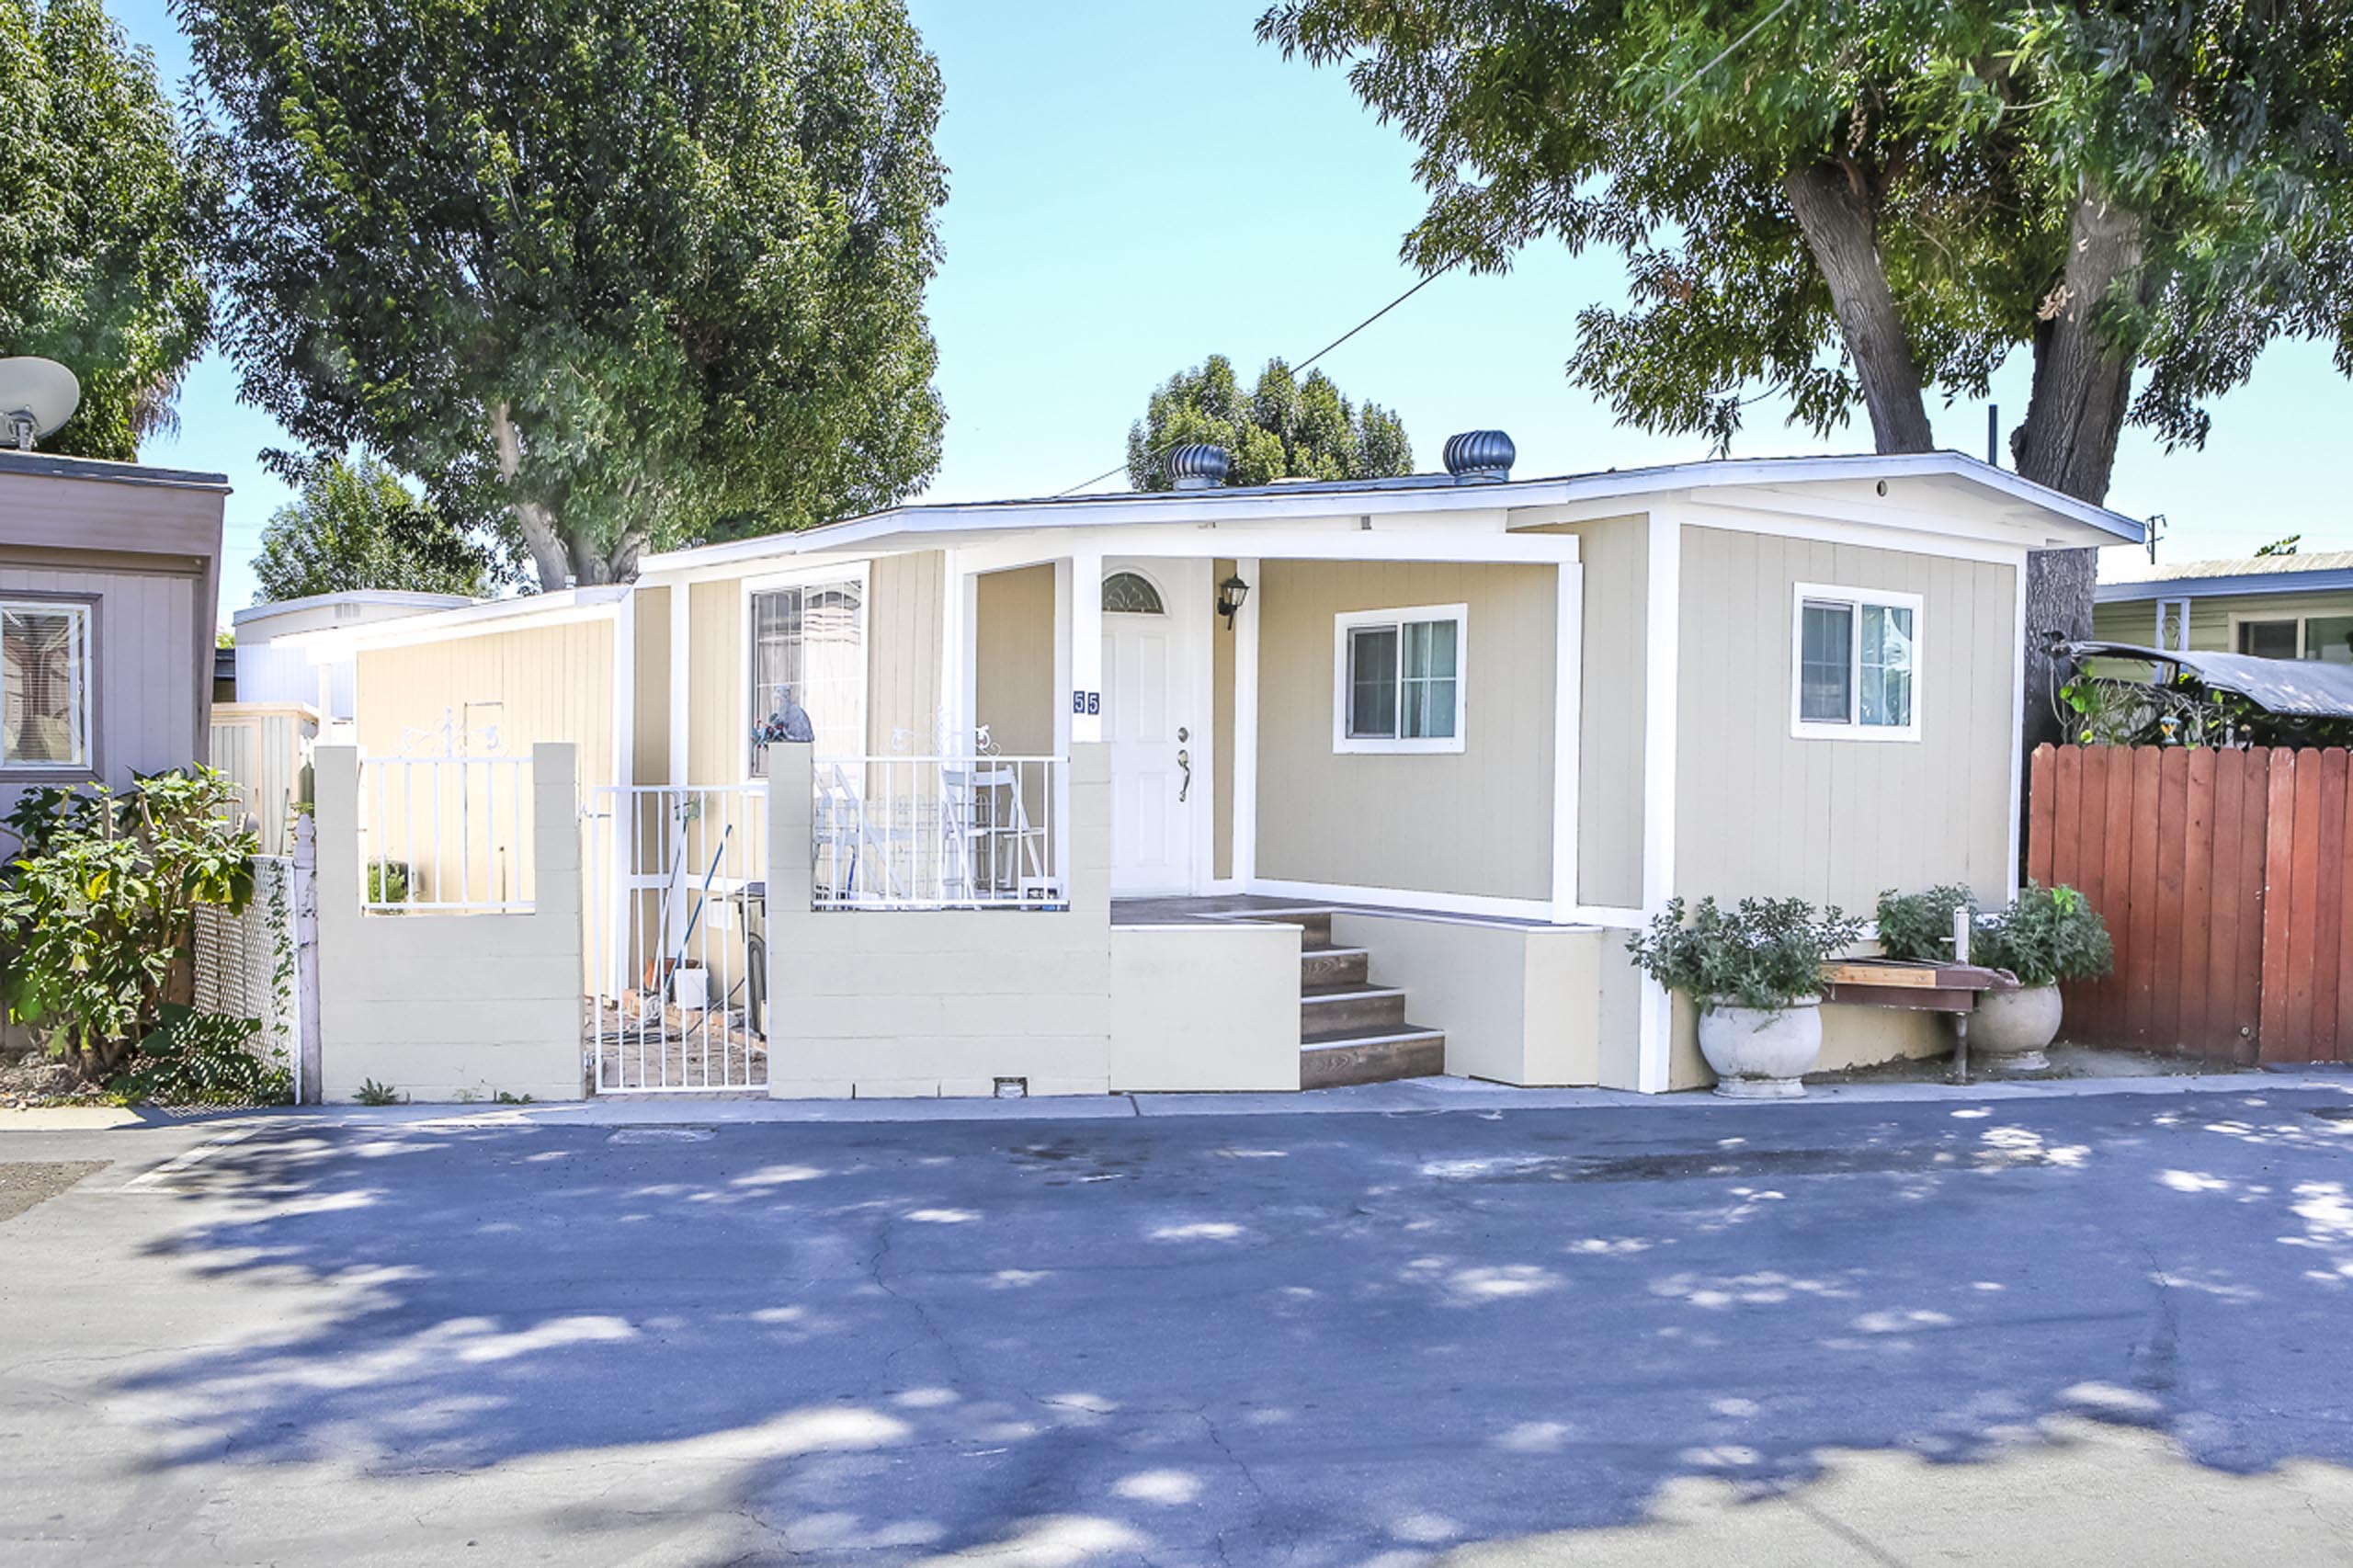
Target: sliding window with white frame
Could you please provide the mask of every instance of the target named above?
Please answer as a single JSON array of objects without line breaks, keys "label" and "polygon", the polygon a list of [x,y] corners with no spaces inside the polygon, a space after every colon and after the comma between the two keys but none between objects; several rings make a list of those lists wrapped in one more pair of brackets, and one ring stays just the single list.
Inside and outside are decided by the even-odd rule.
[{"label": "sliding window with white frame", "polygon": [[765,741],[810,738],[820,756],[850,757],[867,753],[866,579],[863,567],[835,575],[787,583],[750,585],[745,598],[748,706],[749,772],[755,778],[766,776]]},{"label": "sliding window with white frame", "polygon": [[18,775],[76,776],[92,767],[92,601],[84,598],[0,599],[0,771]]},{"label": "sliding window with white frame", "polygon": [[1914,742],[1920,739],[1922,597],[1902,592],[1800,583],[1795,587],[1790,734],[1797,738]]},{"label": "sliding window with white frame", "polygon": [[1467,673],[1467,606],[1458,604],[1344,613],[1336,617],[1335,647],[1334,749],[1336,753],[1461,753],[1464,749]]}]

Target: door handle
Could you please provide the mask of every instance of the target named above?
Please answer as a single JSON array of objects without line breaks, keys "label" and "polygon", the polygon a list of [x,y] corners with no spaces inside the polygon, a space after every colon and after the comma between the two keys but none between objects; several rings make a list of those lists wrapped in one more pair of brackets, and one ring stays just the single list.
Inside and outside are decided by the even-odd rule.
[{"label": "door handle", "polygon": [[1188,751],[1180,748],[1176,759],[1182,773],[1182,778],[1178,799],[1179,803],[1184,803],[1188,798],[1192,775]]}]

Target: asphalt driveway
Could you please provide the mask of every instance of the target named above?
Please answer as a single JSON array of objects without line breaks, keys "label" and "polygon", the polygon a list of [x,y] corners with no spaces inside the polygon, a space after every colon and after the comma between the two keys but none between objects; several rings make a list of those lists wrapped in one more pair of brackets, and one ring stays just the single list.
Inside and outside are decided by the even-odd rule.
[{"label": "asphalt driveway", "polygon": [[2029,1528],[2042,1561],[2353,1561],[2353,1131],[2346,1095],[2298,1091],[1914,1103],[870,1124],[591,1125],[526,1112],[343,1126],[290,1117],[216,1130],[6,1136],[0,1161],[42,1162],[74,1183],[0,1225],[0,1558],[13,1563],[992,1562],[1044,1564],[1676,1561],[1721,1551],[1752,1562],[2018,1561],[1995,1545],[2035,1497],[2107,1532],[2074,1551]]}]

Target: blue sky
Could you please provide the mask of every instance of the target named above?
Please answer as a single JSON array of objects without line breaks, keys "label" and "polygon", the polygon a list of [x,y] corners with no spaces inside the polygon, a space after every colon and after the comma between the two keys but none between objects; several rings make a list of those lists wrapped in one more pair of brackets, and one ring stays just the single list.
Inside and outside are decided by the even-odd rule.
[{"label": "blue sky", "polygon": [[[1264,0],[1164,0],[1120,6],[1047,0],[1012,6],[965,0],[912,0],[911,10],[943,67],[948,102],[939,137],[953,192],[940,222],[947,260],[929,299],[949,421],[933,499],[975,499],[1059,491],[1121,460],[1126,428],[1154,383],[1217,351],[1251,374],[1269,356],[1302,358],[1411,283],[1397,242],[1422,209],[1404,140],[1358,107],[1339,74],[1287,62],[1251,34]],[[1446,277],[1324,362],[1346,392],[1398,408],[1426,468],[1451,431],[1495,425],[1513,434],[1524,476],[1705,456],[1701,442],[1619,428],[1606,407],[1570,389],[1562,371],[1580,309],[1623,296],[1619,261],[1546,247],[1504,278]],[[2128,431],[2109,500],[2121,512],[2169,517],[2161,560],[2246,552],[2268,540],[2301,531],[2307,549],[2353,545],[2353,517],[2333,464],[2315,460],[2353,420],[2353,386],[2333,371],[2325,347],[2286,344],[2266,354],[2250,386],[2219,403],[2208,448],[2165,455],[2143,434]],[[256,457],[285,438],[267,415],[237,403],[234,370],[212,356],[189,378],[177,440],[149,444],[146,460],[227,472],[233,483],[222,615],[253,597],[250,564],[265,520],[288,496]],[[113,0],[113,12],[174,85],[188,74],[188,51],[164,0]],[[1759,403],[1734,451],[1743,455],[1869,449],[1866,425],[1821,443]],[[1936,410],[1940,442],[1983,455],[1984,404]],[[2028,367],[2018,358],[1996,386],[2006,428],[2025,410]]]}]

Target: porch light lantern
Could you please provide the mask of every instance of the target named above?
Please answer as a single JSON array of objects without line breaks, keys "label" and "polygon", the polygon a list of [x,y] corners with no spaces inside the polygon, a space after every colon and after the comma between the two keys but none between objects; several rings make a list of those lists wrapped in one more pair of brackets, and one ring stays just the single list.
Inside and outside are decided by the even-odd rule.
[{"label": "porch light lantern", "polygon": [[1220,584],[1215,608],[1218,614],[1223,616],[1227,631],[1233,630],[1235,618],[1248,597],[1251,586],[1236,574],[1228,577]]}]

